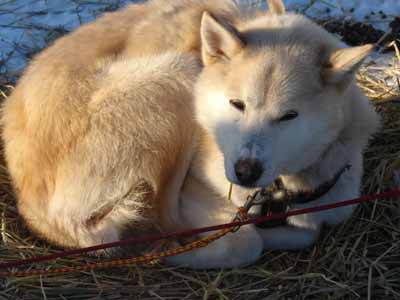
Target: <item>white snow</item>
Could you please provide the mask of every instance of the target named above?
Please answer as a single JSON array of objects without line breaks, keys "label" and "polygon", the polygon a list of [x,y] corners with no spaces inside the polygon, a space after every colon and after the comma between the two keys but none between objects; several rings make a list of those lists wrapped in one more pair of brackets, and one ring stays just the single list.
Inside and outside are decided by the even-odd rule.
[{"label": "white snow", "polygon": [[[80,25],[89,22],[104,11],[118,8],[130,1],[126,0],[104,1],[76,0],[0,0],[0,73],[7,71],[9,74],[18,73],[25,65],[30,56],[44,47],[55,38],[54,32],[61,34],[74,29]],[[6,61],[6,64],[2,66],[1,61]]]},{"label": "white snow", "polygon": [[[0,74],[5,73],[12,76],[20,73],[33,54],[44,47],[58,36],[77,27],[81,24],[91,21],[105,10],[112,10],[131,2],[139,1],[137,0],[8,0],[0,0]],[[376,27],[387,31],[389,22],[396,16],[400,16],[400,0],[284,0],[288,9],[300,12],[317,19],[342,18],[360,21],[366,21]],[[266,7],[265,1],[259,0],[235,0],[241,3],[261,5]]]},{"label": "white snow", "polygon": [[[294,11],[302,13],[315,19],[328,19],[335,18],[358,21],[373,25],[376,28],[386,31],[390,22],[397,16],[400,16],[400,0],[283,0],[287,9],[290,11]],[[249,3],[255,5],[261,4],[262,7],[266,7],[265,1],[255,0],[235,0],[242,3]]]},{"label": "white snow", "polygon": [[400,15],[400,0],[334,0],[314,1],[314,5],[309,5],[309,0],[285,0],[289,8],[299,10],[312,17],[321,19],[336,18],[343,18],[365,22],[371,24],[375,27],[386,31],[389,23],[396,16]]}]

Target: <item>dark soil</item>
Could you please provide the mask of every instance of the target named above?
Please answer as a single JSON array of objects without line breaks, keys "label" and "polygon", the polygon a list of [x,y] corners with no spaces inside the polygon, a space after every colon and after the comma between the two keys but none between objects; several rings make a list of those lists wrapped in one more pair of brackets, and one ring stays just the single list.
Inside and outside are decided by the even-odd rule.
[{"label": "dark soil", "polygon": [[[325,21],[319,22],[323,27],[330,32],[336,34],[340,36],[343,42],[344,42],[351,46],[356,46],[365,44],[370,43],[376,43],[386,33],[383,31],[375,28],[371,25],[359,22],[348,21],[340,20],[332,20],[330,21]],[[400,39],[400,17],[396,17],[390,24],[392,31],[381,43],[381,46],[385,47],[389,43],[395,40],[398,44]],[[390,48],[386,50],[393,50],[393,48]]]}]

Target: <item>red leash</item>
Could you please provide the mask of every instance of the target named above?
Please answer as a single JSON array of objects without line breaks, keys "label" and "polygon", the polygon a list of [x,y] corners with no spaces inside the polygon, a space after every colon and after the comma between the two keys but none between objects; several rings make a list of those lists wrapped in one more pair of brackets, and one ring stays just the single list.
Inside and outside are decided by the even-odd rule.
[{"label": "red leash", "polygon": [[400,196],[400,189],[397,189],[377,194],[372,194],[349,200],[338,202],[331,204],[317,206],[309,208],[300,209],[289,211],[285,213],[281,213],[265,216],[261,216],[242,221],[233,222],[224,224],[199,228],[185,231],[154,235],[138,238],[133,238],[110,243],[102,244],[90,247],[83,248],[64,251],[49,255],[20,260],[16,260],[3,263],[0,263],[0,269],[13,268],[24,265],[29,264],[48,261],[69,256],[88,253],[93,251],[102,250],[115,247],[123,247],[128,245],[132,245],[180,237],[186,237],[202,233],[226,229],[234,227],[239,227],[244,225],[261,223],[273,220],[283,219],[292,216],[323,211],[337,208],[371,201],[381,199]]}]

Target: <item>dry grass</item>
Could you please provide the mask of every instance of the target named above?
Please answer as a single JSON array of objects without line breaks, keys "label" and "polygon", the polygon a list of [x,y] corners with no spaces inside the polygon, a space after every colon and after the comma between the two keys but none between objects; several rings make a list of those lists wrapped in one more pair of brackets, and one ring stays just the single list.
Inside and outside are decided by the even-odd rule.
[{"label": "dry grass", "polygon": [[[170,299],[360,299],[400,299],[400,202],[393,199],[361,205],[350,221],[334,228],[326,228],[317,244],[311,249],[293,252],[269,251],[254,265],[240,269],[208,271],[194,271],[163,266],[150,267],[136,266],[70,274],[59,276],[20,278],[0,278],[0,300],[23,299],[31,300],[46,299]],[[400,85],[389,89],[384,82],[371,73],[370,68],[363,68],[359,76],[359,83],[374,102],[389,101],[376,106],[384,120],[384,128],[372,141],[365,154],[365,169],[364,192],[378,192],[400,184],[393,176],[400,167]],[[2,162],[0,169],[0,260],[10,260],[54,253],[56,249],[37,239],[27,231],[17,214],[14,196],[11,190],[6,170]],[[51,267],[73,266],[80,263],[97,261],[89,256],[51,261]],[[379,71],[395,76],[399,75],[400,61],[397,66]],[[10,92],[11,87],[1,86],[0,99]],[[39,264],[37,268],[48,268],[47,264]]]},{"label": "dry grass", "polygon": [[[193,271],[163,266],[151,267],[138,267],[134,266],[59,276],[0,279],[0,299],[172,299],[322,299],[400,299],[400,202],[388,199],[384,201],[367,204],[360,207],[350,221],[335,228],[326,228],[317,245],[310,249],[296,252],[267,251],[257,264],[244,268],[221,271]],[[367,192],[378,192],[393,186],[393,173],[400,168],[400,105],[395,102],[376,106],[385,120],[384,129],[375,137],[365,155],[366,171],[363,189]],[[56,250],[28,233],[17,214],[5,167],[1,166],[0,173],[0,226],[1,230],[0,253],[1,260],[11,260],[52,253]],[[374,85],[365,68],[360,75],[360,82],[368,82],[366,90],[370,97],[382,101],[378,96],[384,89],[379,81]],[[79,263],[92,262],[96,258],[71,258],[51,262],[51,267],[73,266]],[[3,87],[4,94],[8,93],[11,88]],[[49,267],[44,264],[37,267]],[[389,98],[395,97],[391,93]]]}]

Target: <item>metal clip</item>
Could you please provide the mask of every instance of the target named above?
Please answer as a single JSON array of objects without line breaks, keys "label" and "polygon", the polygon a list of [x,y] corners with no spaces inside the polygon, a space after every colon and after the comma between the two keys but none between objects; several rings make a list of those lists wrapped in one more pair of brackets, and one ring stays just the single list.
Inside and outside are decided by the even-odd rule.
[{"label": "metal clip", "polygon": [[263,189],[256,191],[253,195],[249,195],[247,198],[247,200],[243,207],[246,212],[248,212],[252,207],[257,205],[261,205],[271,200],[270,193]]},{"label": "metal clip", "polygon": [[[244,205],[238,209],[238,211],[233,220],[233,222],[240,222],[244,221],[249,218],[248,213],[251,208],[256,205],[261,205],[270,199],[269,194],[269,193],[262,192],[265,190],[257,190],[253,195],[249,195]],[[240,226],[237,226],[232,229],[232,232],[235,232],[239,230]]]}]

